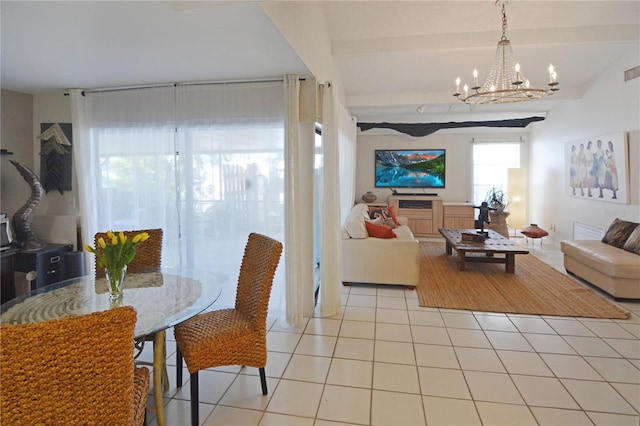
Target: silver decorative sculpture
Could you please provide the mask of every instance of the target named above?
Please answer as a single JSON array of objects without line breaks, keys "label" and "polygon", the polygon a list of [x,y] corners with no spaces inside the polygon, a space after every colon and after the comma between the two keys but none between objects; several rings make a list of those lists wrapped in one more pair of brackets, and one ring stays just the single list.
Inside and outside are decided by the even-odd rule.
[{"label": "silver decorative sculpture", "polygon": [[30,216],[40,202],[44,192],[42,185],[33,171],[24,165],[16,161],[10,160],[31,188],[31,195],[27,201],[12,217],[12,226],[14,233],[14,243],[23,251],[36,251],[47,246],[47,243],[41,239],[30,229],[28,221]]}]

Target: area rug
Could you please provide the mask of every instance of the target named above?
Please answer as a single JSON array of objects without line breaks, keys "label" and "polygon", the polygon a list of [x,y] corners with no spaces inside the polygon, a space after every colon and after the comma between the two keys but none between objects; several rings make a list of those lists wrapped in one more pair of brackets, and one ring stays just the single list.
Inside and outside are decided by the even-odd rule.
[{"label": "area rug", "polygon": [[479,311],[575,317],[627,319],[631,313],[620,308],[600,295],[538,259],[531,254],[516,255],[515,274],[506,274],[504,264],[476,263],[466,263],[465,271],[457,270],[456,251],[451,255],[445,254],[445,242],[421,242],[421,258],[420,283],[417,289],[420,306]]}]

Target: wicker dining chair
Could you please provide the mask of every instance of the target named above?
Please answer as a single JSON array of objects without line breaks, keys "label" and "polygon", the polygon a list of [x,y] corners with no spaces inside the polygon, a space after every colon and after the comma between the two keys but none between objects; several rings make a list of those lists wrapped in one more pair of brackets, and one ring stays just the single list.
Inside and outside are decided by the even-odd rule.
[{"label": "wicker dining chair", "polygon": [[149,388],[149,371],[146,367],[135,368],[133,358],[136,312],[132,307],[118,307],[110,310],[79,316],[34,323],[0,326],[0,419],[4,425],[141,425],[145,423],[145,410]]},{"label": "wicker dining chair", "polygon": [[198,378],[198,371],[218,366],[239,365],[259,368],[263,395],[267,395],[267,386],[265,372],[267,358],[266,335],[266,324],[268,305],[275,272],[279,262],[282,250],[282,244],[274,239],[255,233],[250,233],[245,249],[238,279],[235,307],[202,313],[174,327],[174,334],[177,345],[177,387],[182,386],[182,356],[190,373],[191,411],[191,425],[199,425],[198,401],[199,397]]},{"label": "wicker dining chair", "polygon": [[[122,231],[127,238],[132,238],[136,235],[142,232],[147,232],[151,238],[136,247],[136,255],[132,261],[127,267],[127,272],[147,271],[151,269],[159,269],[161,265],[163,234],[163,229],[158,228],[154,229],[127,231]],[[95,257],[95,277],[100,278],[105,276],[104,268],[99,267],[97,263],[97,257]],[[100,232],[95,234],[94,241],[94,247],[97,247],[99,238],[104,238],[108,243],[107,232]]]}]

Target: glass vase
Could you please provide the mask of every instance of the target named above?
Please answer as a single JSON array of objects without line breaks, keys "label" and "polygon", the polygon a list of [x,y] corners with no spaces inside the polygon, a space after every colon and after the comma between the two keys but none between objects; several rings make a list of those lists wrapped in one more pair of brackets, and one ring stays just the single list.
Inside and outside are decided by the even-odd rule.
[{"label": "glass vase", "polygon": [[114,300],[122,298],[123,292],[123,284],[127,269],[126,265],[121,268],[106,268],[105,273],[109,294],[109,299]]}]

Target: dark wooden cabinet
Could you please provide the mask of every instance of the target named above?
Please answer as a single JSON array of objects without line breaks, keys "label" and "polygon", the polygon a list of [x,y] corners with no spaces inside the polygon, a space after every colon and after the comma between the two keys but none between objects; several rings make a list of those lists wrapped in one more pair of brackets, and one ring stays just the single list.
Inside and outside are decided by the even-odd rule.
[{"label": "dark wooden cabinet", "polygon": [[1,276],[0,303],[4,304],[6,302],[16,297],[15,279],[14,272],[14,258],[17,250],[13,249],[2,251],[1,260],[1,267],[0,265]]},{"label": "dark wooden cabinet", "polygon": [[48,244],[45,248],[31,252],[19,252],[15,254],[14,269],[18,271],[27,273],[31,271],[36,271],[36,277],[31,284],[31,290],[51,284],[65,279],[65,266],[64,255],[72,250],[72,245],[60,244]]}]

